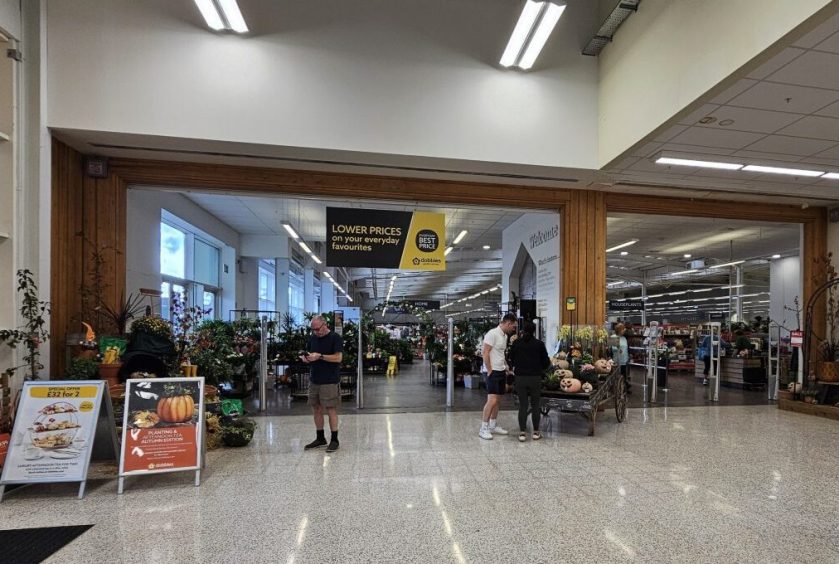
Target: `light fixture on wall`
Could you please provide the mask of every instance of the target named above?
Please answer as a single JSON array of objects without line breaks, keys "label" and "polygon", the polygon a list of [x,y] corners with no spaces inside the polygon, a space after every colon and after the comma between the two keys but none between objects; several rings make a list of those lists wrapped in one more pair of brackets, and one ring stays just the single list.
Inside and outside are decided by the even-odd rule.
[{"label": "light fixture on wall", "polygon": [[208,27],[216,31],[229,30],[239,33],[245,33],[249,31],[238,5],[237,0],[194,0]]},{"label": "light fixture on wall", "polygon": [[563,3],[552,1],[541,1],[528,0],[525,4],[499,63],[505,67],[517,67],[522,70],[530,70],[566,7]]}]

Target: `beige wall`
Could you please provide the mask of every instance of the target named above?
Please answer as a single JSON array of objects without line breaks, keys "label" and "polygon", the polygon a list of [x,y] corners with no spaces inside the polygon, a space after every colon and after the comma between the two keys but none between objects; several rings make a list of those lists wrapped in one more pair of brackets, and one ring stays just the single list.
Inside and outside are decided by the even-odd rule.
[{"label": "beige wall", "polygon": [[599,123],[599,167],[606,166],[676,115],[691,111],[694,103],[703,95],[723,88],[743,71],[761,63],[779,49],[808,31],[827,16],[839,10],[839,0],[644,0],[637,12],[626,21],[600,56]]}]

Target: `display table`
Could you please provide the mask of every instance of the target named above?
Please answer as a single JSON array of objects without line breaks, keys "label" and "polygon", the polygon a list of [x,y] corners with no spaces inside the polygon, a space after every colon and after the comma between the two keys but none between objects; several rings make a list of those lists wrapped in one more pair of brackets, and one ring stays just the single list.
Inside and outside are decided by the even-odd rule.
[{"label": "display table", "polygon": [[[765,357],[742,358],[738,357],[721,357],[720,386],[752,389],[758,387],[764,387],[767,383],[767,377]],[[703,378],[704,361],[696,362],[695,378],[699,379]]]}]

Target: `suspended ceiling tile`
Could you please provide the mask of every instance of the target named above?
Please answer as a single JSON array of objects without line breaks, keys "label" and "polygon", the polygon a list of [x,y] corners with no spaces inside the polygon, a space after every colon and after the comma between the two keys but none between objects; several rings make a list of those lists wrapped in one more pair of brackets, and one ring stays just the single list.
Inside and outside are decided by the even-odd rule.
[{"label": "suspended ceiling tile", "polygon": [[727,105],[804,114],[809,114],[839,100],[839,92],[789,84],[780,84],[769,82],[760,82],[748,90],[731,100]]},{"label": "suspended ceiling tile", "polygon": [[[762,133],[772,133],[798,120],[802,116],[795,114],[729,106],[722,106],[711,115],[716,118],[715,122],[700,126],[728,130],[733,130]],[[721,123],[728,123],[728,125],[721,125]]]},{"label": "suspended ceiling tile", "polygon": [[839,146],[835,146],[828,149],[817,154],[812,155],[813,158],[822,158],[839,160]]},{"label": "suspended ceiling tile", "polygon": [[787,66],[772,74],[768,79],[774,82],[778,82],[829,89],[839,90],[839,54],[810,51],[797,58],[795,63]]},{"label": "suspended ceiling tile", "polygon": [[673,139],[673,142],[683,144],[694,145],[702,147],[722,147],[734,149],[740,149],[760,139],[763,135],[755,133],[698,127],[692,127],[687,130]]},{"label": "suspended ceiling tile", "polygon": [[664,145],[663,150],[678,152],[682,152],[694,155],[698,158],[704,155],[731,155],[735,151],[734,149],[714,147],[703,147],[699,148],[692,145],[685,145],[671,142]]},{"label": "suspended ceiling tile", "polygon": [[689,126],[683,125],[676,125],[669,128],[665,131],[658,135],[654,140],[656,142],[665,143],[677,135],[683,132]]},{"label": "suspended ceiling tile", "polygon": [[710,101],[710,103],[720,105],[728,103],[730,100],[744,92],[756,84],[757,84],[757,80],[741,79],[725,90]]},{"label": "suspended ceiling tile", "polygon": [[748,146],[748,150],[761,152],[776,153],[780,155],[787,155],[810,156],[825,150],[836,144],[832,141],[775,135],[770,135],[753,143]]},{"label": "suspended ceiling tile", "polygon": [[807,116],[779,131],[780,134],[802,137],[810,137],[818,139],[839,141],[839,119],[835,118],[815,116]]},{"label": "suspended ceiling tile", "polygon": [[682,125],[690,126],[695,124],[702,118],[713,113],[719,106],[712,104],[704,104],[704,105],[679,120],[678,123]]},{"label": "suspended ceiling tile", "polygon": [[648,158],[658,151],[659,151],[663,144],[661,143],[647,143],[643,145],[632,151],[632,155],[630,156],[637,157]]},{"label": "suspended ceiling tile", "polygon": [[814,49],[820,51],[825,51],[833,53],[839,54],[839,33],[835,33],[820,43]]},{"label": "suspended ceiling tile", "polygon": [[759,68],[749,74],[747,78],[754,79],[764,79],[773,73],[779,70],[806,52],[804,49],[791,47],[784,50],[759,67]]}]

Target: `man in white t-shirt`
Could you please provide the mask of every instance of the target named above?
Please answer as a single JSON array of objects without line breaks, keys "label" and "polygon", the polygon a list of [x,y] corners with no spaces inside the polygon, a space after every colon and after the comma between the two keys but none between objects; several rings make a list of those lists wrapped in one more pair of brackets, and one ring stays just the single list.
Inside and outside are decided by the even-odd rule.
[{"label": "man in white t-shirt", "polygon": [[508,431],[497,425],[497,416],[502,398],[506,392],[507,378],[509,372],[505,357],[508,336],[516,331],[518,321],[515,314],[508,313],[502,319],[499,325],[487,333],[484,339],[482,355],[485,368],[487,372],[487,401],[483,410],[483,417],[479,435],[482,439],[491,440],[494,434],[507,435]]}]

